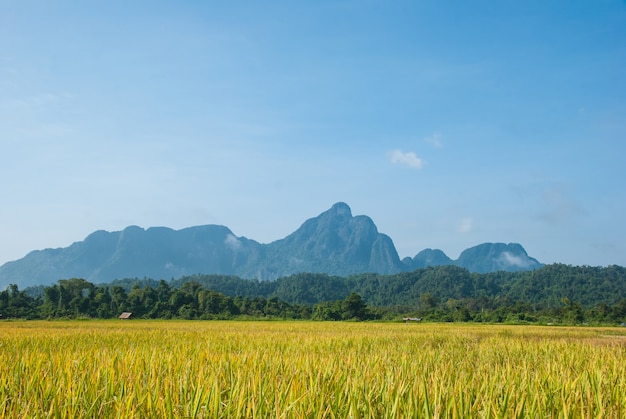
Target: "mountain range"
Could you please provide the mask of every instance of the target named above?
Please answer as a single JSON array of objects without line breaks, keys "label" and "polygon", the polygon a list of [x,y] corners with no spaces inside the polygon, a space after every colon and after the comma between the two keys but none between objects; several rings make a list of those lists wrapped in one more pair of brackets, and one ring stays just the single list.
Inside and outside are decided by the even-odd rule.
[{"label": "mountain range", "polygon": [[166,279],[195,274],[226,274],[251,279],[270,280],[300,272],[323,273],[341,276],[367,272],[389,274],[413,270],[429,266],[456,265],[477,273],[531,270],[539,268],[543,265],[530,257],[520,244],[486,243],[464,250],[456,261],[451,259],[439,249],[425,249],[414,257],[401,260],[390,237],[379,232],[371,218],[363,215],[353,216],[350,207],[344,203],[338,203],[318,216],[307,220],[296,231],[284,238],[265,245],[247,238],[235,236],[228,227],[216,225],[195,226],[179,230],[162,227],[143,228],[131,226],[117,232],[97,231],[65,248],[37,250],[29,253],[21,259],[0,265],[0,289],[12,284],[24,287],[51,284],[60,279],[75,277],[83,278],[94,283],[102,283],[121,278],[144,278]]}]

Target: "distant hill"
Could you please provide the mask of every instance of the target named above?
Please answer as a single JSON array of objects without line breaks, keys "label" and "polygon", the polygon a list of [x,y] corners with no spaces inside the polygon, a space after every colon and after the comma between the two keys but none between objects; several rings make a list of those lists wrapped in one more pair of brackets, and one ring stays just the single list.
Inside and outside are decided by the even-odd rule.
[{"label": "distant hill", "polygon": [[350,207],[344,203],[337,203],[321,214],[304,222],[300,228],[283,239],[267,244],[262,244],[244,237],[237,237],[225,226],[211,225],[199,226],[176,230],[164,227],[143,228],[131,226],[117,232],[97,231],[65,248],[38,250],[31,252],[23,258],[0,266],[0,290],[13,283],[21,287],[47,285],[64,278],[79,277],[95,283],[108,282],[118,278],[143,277],[170,279],[186,275],[201,274],[237,275],[242,278],[270,280],[301,272],[321,273],[343,276],[366,272],[389,274],[408,271],[429,266],[454,265],[476,272],[533,270],[542,266],[537,260],[529,257],[520,244],[487,243],[465,250],[455,262],[439,250],[427,249],[410,258],[400,260],[391,238],[379,232],[371,218],[363,215],[353,216]]},{"label": "distant hill", "polygon": [[540,262],[529,256],[521,245],[516,243],[485,243],[470,248],[463,251],[457,260],[452,260],[442,251],[438,249],[426,249],[417,254],[414,258],[404,258],[403,262],[410,270],[438,266],[443,266],[452,265],[465,268],[471,272],[484,273],[502,271],[513,272],[533,270],[540,268],[543,266]]}]

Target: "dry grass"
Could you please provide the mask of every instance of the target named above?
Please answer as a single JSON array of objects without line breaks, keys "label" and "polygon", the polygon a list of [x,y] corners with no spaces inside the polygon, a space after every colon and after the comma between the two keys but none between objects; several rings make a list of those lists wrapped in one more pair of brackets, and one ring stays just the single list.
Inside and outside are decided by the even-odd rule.
[{"label": "dry grass", "polygon": [[122,321],[71,322],[0,322],[0,417],[115,418],[139,417],[254,418],[467,417],[506,418],[547,417],[626,418],[626,330],[619,329],[439,324],[373,324],[365,323]]}]

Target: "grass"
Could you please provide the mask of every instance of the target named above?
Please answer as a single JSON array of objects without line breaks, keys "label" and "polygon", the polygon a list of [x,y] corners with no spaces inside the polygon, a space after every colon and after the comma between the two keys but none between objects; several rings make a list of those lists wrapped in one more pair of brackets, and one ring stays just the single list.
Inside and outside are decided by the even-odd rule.
[{"label": "grass", "polygon": [[387,417],[584,418],[623,418],[626,414],[626,330],[614,328],[582,328],[447,324],[407,324],[298,322],[122,321],[18,322],[0,322],[0,417],[109,418],[147,417],[234,418],[382,418]]}]

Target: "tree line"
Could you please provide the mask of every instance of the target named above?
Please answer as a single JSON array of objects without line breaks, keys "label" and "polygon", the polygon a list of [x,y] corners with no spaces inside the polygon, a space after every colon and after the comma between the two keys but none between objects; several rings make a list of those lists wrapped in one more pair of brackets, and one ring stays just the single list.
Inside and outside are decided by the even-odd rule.
[{"label": "tree line", "polygon": [[626,322],[626,269],[618,266],[600,267],[576,267],[554,263],[535,271],[476,274],[455,266],[431,267],[394,275],[364,274],[340,277],[323,274],[301,273],[271,281],[246,280],[235,276],[213,275],[192,275],[168,281],[132,278],[96,285],[79,278],[60,280],[57,284],[20,290],[13,284],[0,293],[0,315],[4,318],[21,318],[44,319],[85,317],[94,318],[113,318],[125,311],[142,318],[227,319],[238,317],[331,320],[391,320],[403,317],[418,317],[432,321],[457,321],[578,324],[583,323],[619,324]]},{"label": "tree line", "polygon": [[5,319],[16,318],[27,319],[114,318],[123,312],[131,312],[134,317],[150,319],[213,319],[258,318],[328,320],[353,320],[360,321],[376,318],[359,295],[353,293],[342,300],[317,304],[312,306],[303,304],[290,304],[275,297],[267,298],[260,296],[253,297],[243,296],[231,297],[203,287],[195,281],[184,282],[180,288],[174,288],[166,281],[160,280],[155,288],[149,285],[142,287],[135,283],[129,292],[121,285],[97,286],[81,278],[73,278],[66,280],[60,280],[57,284],[43,288],[43,295],[34,296],[26,290],[22,291],[15,285],[11,285],[0,293],[0,317]]}]

